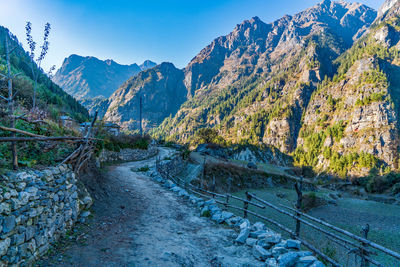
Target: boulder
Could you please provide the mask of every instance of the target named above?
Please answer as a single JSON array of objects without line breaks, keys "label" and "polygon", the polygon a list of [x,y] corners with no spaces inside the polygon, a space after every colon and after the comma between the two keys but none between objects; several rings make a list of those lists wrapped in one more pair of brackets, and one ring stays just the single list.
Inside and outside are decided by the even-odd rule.
[{"label": "boulder", "polygon": [[297,240],[289,239],[287,240],[286,241],[286,248],[292,249],[296,249],[299,250],[301,245],[301,241]]},{"label": "boulder", "polygon": [[253,232],[254,231],[258,231],[265,230],[266,228],[264,223],[260,222],[256,222],[252,227]]},{"label": "boulder", "polygon": [[295,267],[307,267],[314,263],[316,260],[317,262],[317,258],[313,256],[303,256],[305,257],[300,257],[297,261]]},{"label": "boulder", "polygon": [[263,230],[257,230],[259,231],[252,232],[250,233],[250,237],[254,238],[258,238],[257,239],[261,236],[265,236],[267,233],[267,231]]},{"label": "boulder", "polygon": [[299,255],[295,252],[290,252],[283,254],[278,257],[278,260],[277,258],[280,267],[290,267],[294,266],[296,262],[299,257]]},{"label": "boulder", "polygon": [[229,219],[234,216],[234,214],[230,212],[224,211],[223,210],[221,215],[224,222],[225,221]]},{"label": "boulder", "polygon": [[174,187],[175,185],[171,180],[167,180],[164,184],[165,187],[170,188]]},{"label": "boulder", "polygon": [[265,263],[265,267],[279,267],[277,260],[273,258],[270,258],[266,260]]},{"label": "boulder", "polygon": [[226,223],[231,226],[234,225],[235,225],[240,222],[241,222],[242,218],[237,216],[233,217],[232,217],[226,220]]},{"label": "boulder", "polygon": [[279,247],[275,246],[277,247],[273,247],[271,251],[272,254],[274,258],[278,258],[279,256],[288,252],[289,251],[285,248],[283,247]]},{"label": "boulder", "polygon": [[206,203],[203,204],[208,205],[212,205],[212,204],[216,205],[217,204],[215,200],[214,199],[210,199],[204,202]]},{"label": "boulder", "polygon": [[258,239],[251,238],[247,238],[246,241],[246,245],[247,245],[251,247],[252,247],[256,244],[257,240]]},{"label": "boulder", "polygon": [[263,234],[262,234],[258,236],[259,242],[263,244],[262,246],[268,248],[269,248],[277,244],[281,241],[281,235],[276,233],[268,233],[267,235]]},{"label": "boulder", "polygon": [[308,267],[325,267],[325,266],[321,261],[317,261],[315,262],[311,265]]},{"label": "boulder", "polygon": [[240,225],[240,229],[250,228],[251,225],[248,219],[244,219],[244,220]]},{"label": "boulder", "polygon": [[243,229],[242,229],[235,241],[238,243],[243,244],[244,244],[249,236],[250,232],[250,228],[245,228]]},{"label": "boulder", "polygon": [[259,260],[264,261],[268,258],[272,256],[272,254],[268,251],[261,247],[261,246],[256,245],[254,246],[252,251],[255,258]]},{"label": "boulder", "polygon": [[222,212],[217,212],[213,214],[211,218],[211,220],[212,220],[218,223],[219,224],[223,222],[224,221],[222,216]]}]

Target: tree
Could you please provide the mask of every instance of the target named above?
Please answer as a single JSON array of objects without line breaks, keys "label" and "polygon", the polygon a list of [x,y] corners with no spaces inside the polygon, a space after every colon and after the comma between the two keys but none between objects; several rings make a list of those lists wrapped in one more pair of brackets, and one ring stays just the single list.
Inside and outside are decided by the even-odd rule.
[{"label": "tree", "polygon": [[[43,44],[40,48],[41,48],[41,51],[39,56],[35,61],[35,54],[34,54],[36,47],[36,41],[35,43],[31,34],[32,26],[31,22],[27,22],[25,29],[26,29],[27,42],[29,46],[30,51],[31,65],[32,74],[32,78],[34,82],[33,105],[33,109],[37,108],[36,107],[36,99],[37,83],[39,75],[42,72],[41,67],[41,63],[48,51],[49,47],[49,42],[48,40],[51,28],[51,25],[48,23],[46,23],[44,31]],[[35,62],[37,66],[37,70],[35,67]]]},{"label": "tree", "polygon": [[[10,59],[10,55],[15,48],[9,48],[9,34],[6,34],[5,39],[5,53],[6,67],[7,71],[5,75],[0,73],[0,77],[2,77],[2,80],[7,80],[8,96],[6,97],[0,95],[1,98],[7,102],[7,112],[9,119],[11,128],[15,128],[15,122],[17,117],[14,114],[14,99],[15,95],[13,91],[13,84],[12,82],[15,77],[19,75],[19,73],[15,74],[12,74],[11,69]],[[17,146],[15,141],[11,143],[12,159],[13,168],[15,171],[18,167]],[[16,136],[15,132],[13,132],[12,137]]]},{"label": "tree", "polygon": [[217,138],[218,134],[218,133],[215,129],[207,128],[202,128],[197,131],[197,135],[199,139],[199,142],[204,143],[213,143],[216,138]]}]

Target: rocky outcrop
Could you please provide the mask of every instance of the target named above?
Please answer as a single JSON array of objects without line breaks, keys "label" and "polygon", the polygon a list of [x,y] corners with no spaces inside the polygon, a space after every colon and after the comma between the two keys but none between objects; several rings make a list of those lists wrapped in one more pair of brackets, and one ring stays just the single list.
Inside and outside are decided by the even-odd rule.
[{"label": "rocky outcrop", "polygon": [[77,180],[73,171],[66,164],[59,167],[48,168],[41,171],[33,170],[6,174],[1,176],[2,182],[3,193],[0,197],[0,231],[1,235],[0,240],[0,265],[5,266],[11,265],[16,266],[22,265],[27,266],[40,256],[46,253],[52,243],[56,242],[60,236],[66,233],[80,217],[83,222],[90,212],[80,212],[89,208],[92,203],[92,199],[86,190]]},{"label": "rocky outcrop", "polygon": [[186,99],[187,91],[183,83],[183,71],[176,68],[170,63],[162,63],[154,68],[144,71],[124,83],[109,99],[109,106],[105,115],[105,120],[114,122],[119,124],[123,127],[130,130],[135,130],[139,129],[139,104],[140,98],[142,98],[143,108],[143,125],[146,130],[158,125],[166,118],[171,115],[175,114],[181,105]]},{"label": "rocky outcrop", "polygon": [[84,57],[76,55],[72,55],[65,59],[60,69],[56,73],[53,79],[53,81],[66,91],[69,94],[79,100],[83,100],[87,98],[93,98],[101,96],[107,98],[124,82],[141,71],[155,66],[155,63],[147,60],[143,64],[139,66],[135,63],[130,65],[121,65],[112,60],[100,60],[94,57]]},{"label": "rocky outcrop", "polygon": [[[343,170],[342,175],[355,176],[367,175],[371,168],[381,169],[381,172],[398,168],[398,154],[400,147],[399,130],[399,83],[395,77],[399,72],[398,68],[399,64],[398,55],[392,52],[398,49],[400,38],[399,19],[391,15],[394,10],[390,9],[384,12],[385,19],[379,18],[366,35],[341,57],[338,73],[332,80],[322,85],[318,91],[313,95],[305,113],[302,128],[303,135],[297,140],[298,151],[306,151],[300,159],[320,170],[337,172]],[[312,162],[308,157],[311,153],[318,154],[318,161]],[[396,10],[398,4],[391,3],[392,8]],[[324,138],[324,145],[320,146],[320,138]],[[382,55],[380,51],[386,52],[386,56]]]}]

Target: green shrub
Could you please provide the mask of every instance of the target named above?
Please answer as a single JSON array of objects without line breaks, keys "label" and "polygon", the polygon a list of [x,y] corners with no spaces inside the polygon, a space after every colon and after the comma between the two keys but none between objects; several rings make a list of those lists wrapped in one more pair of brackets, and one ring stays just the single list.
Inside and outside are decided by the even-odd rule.
[{"label": "green shrub", "polygon": [[149,166],[146,165],[146,166],[141,167],[136,170],[138,172],[145,172],[149,171]]}]

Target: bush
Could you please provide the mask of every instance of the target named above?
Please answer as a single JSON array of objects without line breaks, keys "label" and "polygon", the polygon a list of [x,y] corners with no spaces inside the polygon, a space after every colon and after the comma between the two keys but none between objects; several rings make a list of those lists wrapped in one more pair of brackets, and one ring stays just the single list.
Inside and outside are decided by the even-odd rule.
[{"label": "bush", "polygon": [[327,202],[327,201],[317,196],[315,192],[308,192],[310,193],[303,194],[301,209],[306,212],[313,208],[321,206],[326,204]]},{"label": "bush", "polygon": [[138,172],[145,172],[149,171],[149,167],[147,165],[142,167],[141,167],[136,170]]},{"label": "bush", "polygon": [[368,181],[366,184],[366,189],[368,192],[375,193],[382,193],[388,190],[393,186],[398,183],[400,183],[400,173],[395,173],[393,172],[383,176],[370,176]]},{"label": "bush", "polygon": [[139,134],[133,135],[120,135],[116,136],[106,133],[99,133],[96,137],[104,140],[98,142],[97,147],[99,152],[102,149],[119,152],[122,149],[128,148],[135,149],[142,149],[144,150],[148,148],[151,139],[149,135],[141,136]]}]

